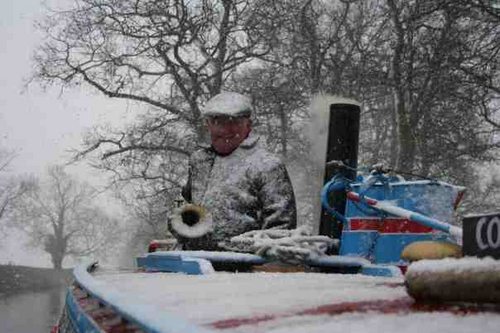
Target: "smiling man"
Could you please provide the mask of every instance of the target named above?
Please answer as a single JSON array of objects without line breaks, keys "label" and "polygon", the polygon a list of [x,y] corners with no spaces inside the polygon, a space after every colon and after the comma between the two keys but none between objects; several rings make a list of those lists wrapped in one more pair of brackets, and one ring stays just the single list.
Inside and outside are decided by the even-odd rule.
[{"label": "smiling man", "polygon": [[252,107],[250,99],[243,95],[232,92],[223,92],[210,99],[202,110],[211,139],[211,145],[193,153],[189,162],[189,177],[182,194],[186,201],[204,207],[211,215],[211,229],[201,236],[187,237],[174,228],[173,232],[184,250],[221,250],[220,242],[227,241],[232,237],[251,230],[267,229],[275,227],[296,228],[296,209],[293,189],[285,166],[276,155],[264,149],[259,142],[259,137],[251,135],[252,125],[251,117]]}]

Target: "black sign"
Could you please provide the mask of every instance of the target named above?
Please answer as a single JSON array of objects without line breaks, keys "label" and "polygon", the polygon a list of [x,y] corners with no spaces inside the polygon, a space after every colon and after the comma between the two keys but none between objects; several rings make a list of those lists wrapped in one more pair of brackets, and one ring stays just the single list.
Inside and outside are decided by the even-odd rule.
[{"label": "black sign", "polygon": [[493,214],[469,216],[464,218],[463,223],[463,252],[464,256],[474,256],[481,257],[490,256],[497,259],[500,259],[500,213]]}]

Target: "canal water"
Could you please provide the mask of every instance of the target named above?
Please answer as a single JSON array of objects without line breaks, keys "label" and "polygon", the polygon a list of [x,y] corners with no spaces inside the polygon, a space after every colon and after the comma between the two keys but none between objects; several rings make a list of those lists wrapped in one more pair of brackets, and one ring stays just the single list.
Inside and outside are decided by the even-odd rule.
[{"label": "canal water", "polygon": [[0,298],[0,333],[49,333],[55,325],[64,305],[65,287],[60,287],[41,292],[31,293],[26,293],[5,298]]}]

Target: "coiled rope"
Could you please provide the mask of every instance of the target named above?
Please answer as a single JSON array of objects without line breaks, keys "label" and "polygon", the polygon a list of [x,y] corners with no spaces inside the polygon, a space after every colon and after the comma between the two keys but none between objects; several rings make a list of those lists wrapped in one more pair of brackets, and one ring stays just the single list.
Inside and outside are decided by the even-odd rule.
[{"label": "coiled rope", "polygon": [[281,229],[253,230],[231,238],[229,242],[225,242],[218,245],[230,251],[251,253],[278,260],[282,262],[294,264],[301,264],[323,255],[333,245],[334,240],[326,236],[314,235],[311,234],[308,227],[303,226],[296,229],[289,230]]}]

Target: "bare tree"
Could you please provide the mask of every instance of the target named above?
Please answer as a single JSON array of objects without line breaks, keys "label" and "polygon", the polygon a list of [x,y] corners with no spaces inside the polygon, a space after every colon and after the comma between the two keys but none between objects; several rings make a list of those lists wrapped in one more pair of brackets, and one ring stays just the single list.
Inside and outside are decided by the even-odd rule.
[{"label": "bare tree", "polygon": [[307,145],[299,130],[308,116],[305,108],[312,94],[319,92],[338,94],[356,99],[363,104],[360,165],[382,162],[400,170],[448,180],[469,186],[478,181],[473,172],[474,163],[495,159],[498,148],[500,53],[498,12],[493,10],[487,0],[426,1],[298,0],[285,1],[243,0],[158,1],[152,0],[76,0],[74,7],[54,12],[39,26],[48,38],[36,51],[34,78],[44,84],[57,84],[63,87],[79,84],[86,85],[111,98],[127,99],[148,108],[135,124],[121,129],[96,129],[85,138],[84,146],[76,152],[76,159],[91,157],[94,166],[109,173],[115,186],[133,186],[140,199],[178,193],[186,172],[186,158],[206,136],[200,118],[200,109],[206,100],[224,88],[251,94],[256,108],[255,131],[265,135],[270,146],[288,157],[306,161],[300,155],[307,152]]},{"label": "bare tree", "polygon": [[116,130],[96,129],[86,137],[84,145],[76,154],[77,159],[91,156],[95,167],[110,172],[114,184],[142,180],[151,185],[151,192],[178,190],[185,171],[186,158],[199,141],[206,139],[199,107],[209,98],[226,88],[229,79],[249,62],[266,56],[272,48],[274,19],[278,17],[263,0],[202,0],[198,1],[112,0],[76,0],[74,6],[66,10],[54,11],[39,26],[46,36],[46,42],[37,49],[34,59],[37,67],[32,78],[44,85],[55,84],[64,87],[81,84],[88,86],[109,97],[130,100],[146,108],[146,113],[132,126]]},{"label": "bare tree", "polygon": [[30,239],[30,244],[47,252],[51,257],[54,268],[61,270],[64,258],[68,256],[77,258],[92,254],[106,246],[111,247],[113,243],[117,241],[119,237],[118,221],[112,217],[94,203],[95,192],[91,186],[77,181],[65,172],[61,166],[55,166],[48,169],[46,180],[39,182],[38,186],[32,189],[29,194],[16,204],[13,214],[12,221],[13,225],[26,233]]},{"label": "bare tree", "polygon": [[109,0],[77,0],[74,8],[53,13],[40,27],[47,35],[47,42],[38,48],[35,56],[36,70],[33,77],[45,83],[55,83],[63,85],[85,83],[109,97],[134,100],[164,111],[165,116],[189,123],[198,130],[200,114],[199,105],[222,89],[227,78],[240,66],[251,60],[262,57],[269,52],[268,33],[263,31],[259,11],[254,10],[265,2],[246,0],[201,1]]},{"label": "bare tree", "polygon": [[[16,177],[7,174],[8,168],[10,164],[16,156],[14,152],[3,149],[0,149],[0,222],[4,221],[11,211],[14,204],[18,200],[34,185],[32,179],[26,176],[20,176]],[[5,223],[0,223],[0,227],[4,227]]]},{"label": "bare tree", "polygon": [[[1,178],[2,183],[0,187],[0,221],[5,214],[12,201],[16,196],[15,183],[10,179],[6,180]],[[4,150],[0,150],[0,173],[5,173],[5,171],[15,156],[14,153]]]},{"label": "bare tree", "polygon": [[138,199],[165,193],[179,193],[187,171],[187,158],[196,145],[196,136],[188,125],[173,119],[166,119],[158,112],[152,111],[138,118],[136,123],[124,129],[94,128],[84,139],[84,143],[87,148],[83,151],[75,151],[75,159],[86,158],[92,166],[108,174],[111,188],[119,192],[126,188],[128,192],[136,193]]},{"label": "bare tree", "polygon": [[439,175],[449,161],[466,163],[467,158],[476,159],[486,155],[488,150],[495,147],[491,145],[490,126],[477,116],[483,104],[491,108],[491,102],[497,93],[493,83],[499,75],[498,53],[500,49],[500,40],[498,40],[498,24],[489,21],[470,4],[444,1],[408,2],[389,0],[386,3],[387,13],[390,17],[393,30],[393,52],[389,53],[391,60],[391,85],[394,95],[394,110],[397,129],[398,155],[397,168],[408,170],[418,170],[424,174]]},{"label": "bare tree", "polygon": [[150,241],[157,239],[173,239],[173,237],[169,231],[167,226],[167,222],[172,209],[173,204],[172,199],[164,195],[160,195],[139,200],[135,200],[133,204],[128,205],[127,207],[130,212],[130,216],[135,220],[131,234],[133,235],[129,241],[128,248],[137,253],[144,253],[148,247]]}]

